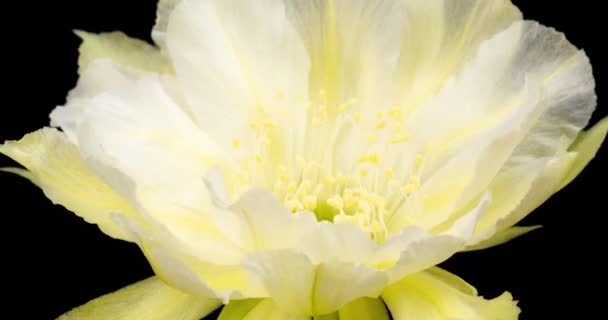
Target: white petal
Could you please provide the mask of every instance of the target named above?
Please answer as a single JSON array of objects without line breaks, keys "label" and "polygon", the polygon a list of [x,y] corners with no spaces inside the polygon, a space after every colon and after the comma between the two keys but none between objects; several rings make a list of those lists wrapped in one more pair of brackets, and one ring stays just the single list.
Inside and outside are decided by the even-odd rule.
[{"label": "white petal", "polygon": [[102,93],[116,91],[130,86],[135,79],[142,77],[145,73],[129,67],[120,65],[109,59],[97,59],[89,63],[85,69],[81,70],[77,85],[68,95],[66,105],[57,107],[50,115],[52,126],[61,128],[68,136],[73,143],[77,143],[76,130],[83,119],[83,111],[88,105],[92,98]]},{"label": "white petal", "polygon": [[405,10],[404,18],[406,22],[403,44],[399,58],[398,75],[402,89],[400,93],[403,100],[403,106],[410,110],[414,109],[439,90],[444,82],[451,76],[458,74],[464,64],[474,57],[481,43],[521,18],[521,12],[507,0],[440,0],[436,1],[418,0],[401,0]]},{"label": "white petal", "polygon": [[276,251],[258,252],[251,254],[244,262],[245,267],[250,271],[250,275],[261,282],[280,308],[291,314],[300,315],[323,315],[337,310],[342,306],[351,301],[360,297],[376,297],[389,281],[383,272],[368,268],[360,264],[332,261],[314,264],[305,255],[285,250]]},{"label": "white petal", "polygon": [[92,62],[99,59],[110,59],[115,63],[139,70],[158,73],[170,73],[172,70],[170,63],[166,57],[162,55],[159,49],[149,44],[142,40],[131,38],[120,32],[116,32],[96,34],[89,33],[81,31],[74,32],[84,41],[79,49],[79,73],[81,74],[89,65]]},{"label": "white petal", "polygon": [[247,1],[221,0],[199,1],[183,0],[171,14],[165,41],[176,71],[177,79],[182,89],[190,111],[200,126],[224,146],[229,146],[234,139],[239,140],[244,148],[251,148],[255,139],[248,127],[251,122],[261,121],[265,116],[285,117],[298,105],[306,105],[295,100],[306,97],[308,63],[305,50],[296,33],[286,19],[283,1],[279,0]]},{"label": "white petal", "polygon": [[471,290],[469,285],[462,280],[452,275],[446,275],[447,272],[422,272],[412,275],[389,287],[384,291],[382,297],[390,310],[394,320],[407,320],[430,319],[436,320],[451,319],[484,320],[488,319],[505,320],[517,320],[520,311],[510,294],[506,293],[492,300],[486,300],[478,296],[475,290]]},{"label": "white petal", "polygon": [[164,51],[166,48],[165,40],[167,28],[170,18],[170,16],[175,8],[182,0],[159,0],[157,4],[156,20],[152,32],[152,38],[156,44],[160,46]]},{"label": "white petal", "polygon": [[173,288],[168,286],[156,277],[152,277],[96,299],[74,309],[59,317],[58,320],[170,320],[174,319],[187,320],[198,320],[222,305],[218,299],[202,299],[198,297],[190,296]]},{"label": "white petal", "polygon": [[265,291],[250,281],[245,271],[238,263],[242,254],[227,240],[219,238],[213,238],[213,235],[205,235],[203,229],[198,240],[198,248],[194,248],[192,243],[185,242],[170,233],[168,228],[150,219],[135,219],[115,214],[114,219],[126,229],[130,231],[151,264],[156,274],[172,285],[184,291],[194,295],[208,297],[216,297],[226,302],[233,298],[244,298],[265,296]]},{"label": "white petal", "polygon": [[133,206],[105,183],[99,179],[83,160],[76,146],[69,141],[65,134],[55,129],[45,128],[29,134],[18,141],[9,141],[0,146],[0,153],[7,155],[25,167],[28,171],[21,171],[17,172],[30,180],[41,188],[47,197],[55,203],[65,207],[90,223],[97,224],[103,232],[115,238],[131,241],[133,240],[123,229],[112,221],[110,214],[116,212],[120,212],[127,215],[136,215]]},{"label": "white petal", "polygon": [[274,195],[268,191],[261,189],[252,189],[241,197],[230,208],[237,216],[238,218],[243,220],[247,226],[248,242],[242,245],[252,251],[257,250],[270,250],[295,247],[301,240],[303,236],[318,226],[314,216],[309,212],[294,214],[289,211],[286,207],[282,205]]}]

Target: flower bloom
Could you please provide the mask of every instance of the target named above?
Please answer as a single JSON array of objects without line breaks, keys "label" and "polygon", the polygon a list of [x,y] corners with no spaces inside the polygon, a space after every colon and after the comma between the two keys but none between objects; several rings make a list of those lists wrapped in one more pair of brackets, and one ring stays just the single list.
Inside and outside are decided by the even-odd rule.
[{"label": "flower bloom", "polygon": [[26,167],[6,169],[32,180],[49,197],[115,238],[137,243],[152,265],[156,276],[102,297],[63,315],[60,319],[199,319],[225,303],[220,319],[390,319],[402,320],[419,319],[517,319],[519,310],[508,293],[487,301],[463,280],[435,266],[459,251],[486,248],[506,241],[532,229],[513,225],[571,181],[593,157],[608,131],[608,120],[583,133],[596,104],[591,66],[585,54],[552,29],[524,19],[508,0],[160,0],[152,46],[119,33],[93,35],[81,31],[80,80],[65,104],[52,111],[50,126],[0,146],[0,151]]}]

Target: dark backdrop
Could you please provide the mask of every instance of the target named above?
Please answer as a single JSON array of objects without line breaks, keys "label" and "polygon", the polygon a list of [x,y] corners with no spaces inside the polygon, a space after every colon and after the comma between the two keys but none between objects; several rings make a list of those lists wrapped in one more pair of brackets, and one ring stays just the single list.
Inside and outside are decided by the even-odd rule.
[{"label": "dark backdrop", "polygon": [[[606,295],[606,277],[601,259],[606,258],[604,217],[606,210],[604,195],[608,152],[607,146],[576,180],[524,220],[524,224],[541,224],[545,227],[510,243],[487,251],[457,255],[443,265],[476,286],[484,296],[493,297],[508,289],[518,299],[523,310],[521,319],[580,319],[605,317],[601,312]],[[9,174],[0,174],[1,199],[1,287],[4,298],[0,300],[0,318],[37,319],[53,319],[60,314],[91,299],[152,275],[151,269],[135,245],[111,239],[100,232],[96,226],[88,224],[59,206],[53,206],[38,189],[25,180]],[[53,107],[63,103],[67,92],[75,85],[78,39],[70,30],[79,29],[94,32],[122,30],[131,36],[148,39],[155,15],[155,1],[131,0],[75,1],[55,0],[51,1],[9,1],[0,7],[2,66],[2,115],[0,119],[0,140],[15,139],[48,124],[48,115]],[[606,65],[608,58],[602,46],[606,39],[606,17],[601,8],[602,1],[521,1],[516,1],[526,17],[565,32],[570,41],[587,52],[593,63],[598,86],[599,104],[593,122],[607,114],[606,100],[608,76]],[[12,164],[10,160],[0,156],[0,167]]]}]

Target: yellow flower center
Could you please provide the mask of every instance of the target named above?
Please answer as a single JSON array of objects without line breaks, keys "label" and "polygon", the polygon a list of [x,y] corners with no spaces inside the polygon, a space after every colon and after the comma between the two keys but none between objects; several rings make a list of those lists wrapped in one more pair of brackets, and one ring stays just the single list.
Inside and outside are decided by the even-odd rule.
[{"label": "yellow flower center", "polygon": [[[396,107],[372,114],[364,114],[358,110],[367,110],[357,104],[357,99],[350,99],[340,103],[332,103],[324,91],[320,91],[318,101],[307,104],[301,129],[291,128],[290,118],[277,119],[272,117],[263,107],[249,127],[251,136],[255,137],[255,147],[241,157],[243,170],[235,175],[237,194],[245,191],[254,184],[272,189],[287,208],[293,212],[312,211],[319,220],[358,225],[376,241],[383,241],[387,235],[387,221],[404,203],[408,198],[416,195],[421,183],[420,175],[425,156],[417,154],[412,165],[404,172],[393,172],[394,159],[383,159],[383,154],[395,154],[404,150],[404,145],[409,142],[410,136],[404,129],[402,108]],[[354,141],[365,151],[352,153],[348,161],[341,161],[337,155],[339,148],[344,146],[343,136],[353,136],[343,133],[347,130],[356,130],[364,133],[362,141]],[[231,143],[233,149],[242,149],[242,141],[235,138]],[[295,133],[303,137],[299,143],[288,140]],[[278,100],[286,99],[284,91],[276,94]]]}]

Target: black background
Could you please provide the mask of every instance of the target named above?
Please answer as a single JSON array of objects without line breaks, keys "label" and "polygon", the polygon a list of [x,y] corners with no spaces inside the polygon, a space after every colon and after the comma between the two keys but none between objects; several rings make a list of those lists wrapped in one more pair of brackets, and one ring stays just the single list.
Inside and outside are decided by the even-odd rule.
[{"label": "black background", "polygon": [[[606,213],[605,190],[607,146],[577,179],[524,220],[523,224],[543,224],[544,228],[504,245],[487,251],[458,254],[444,264],[447,269],[456,273],[477,287],[483,296],[493,297],[508,289],[518,299],[523,310],[521,319],[570,319],[605,318],[606,272],[602,259],[606,258],[604,217]],[[111,239],[100,232],[96,226],[87,224],[61,207],[52,205],[38,189],[25,180],[9,174],[0,174],[1,281],[0,318],[37,319],[52,319],[64,312],[91,299],[152,275],[151,270],[136,245]],[[131,0],[75,1],[56,0],[52,1],[9,1],[0,7],[2,66],[0,140],[15,139],[48,124],[48,114],[56,105],[64,104],[66,93],[75,85],[78,39],[70,30],[79,29],[94,32],[121,30],[131,36],[148,39],[155,15],[155,1]],[[565,32],[570,41],[587,52],[594,66],[599,103],[593,122],[608,114],[604,98],[608,93],[607,54],[602,47],[606,39],[606,17],[601,8],[602,1],[522,1],[516,1],[526,17]],[[0,157],[0,166],[13,165],[9,159]]]}]

